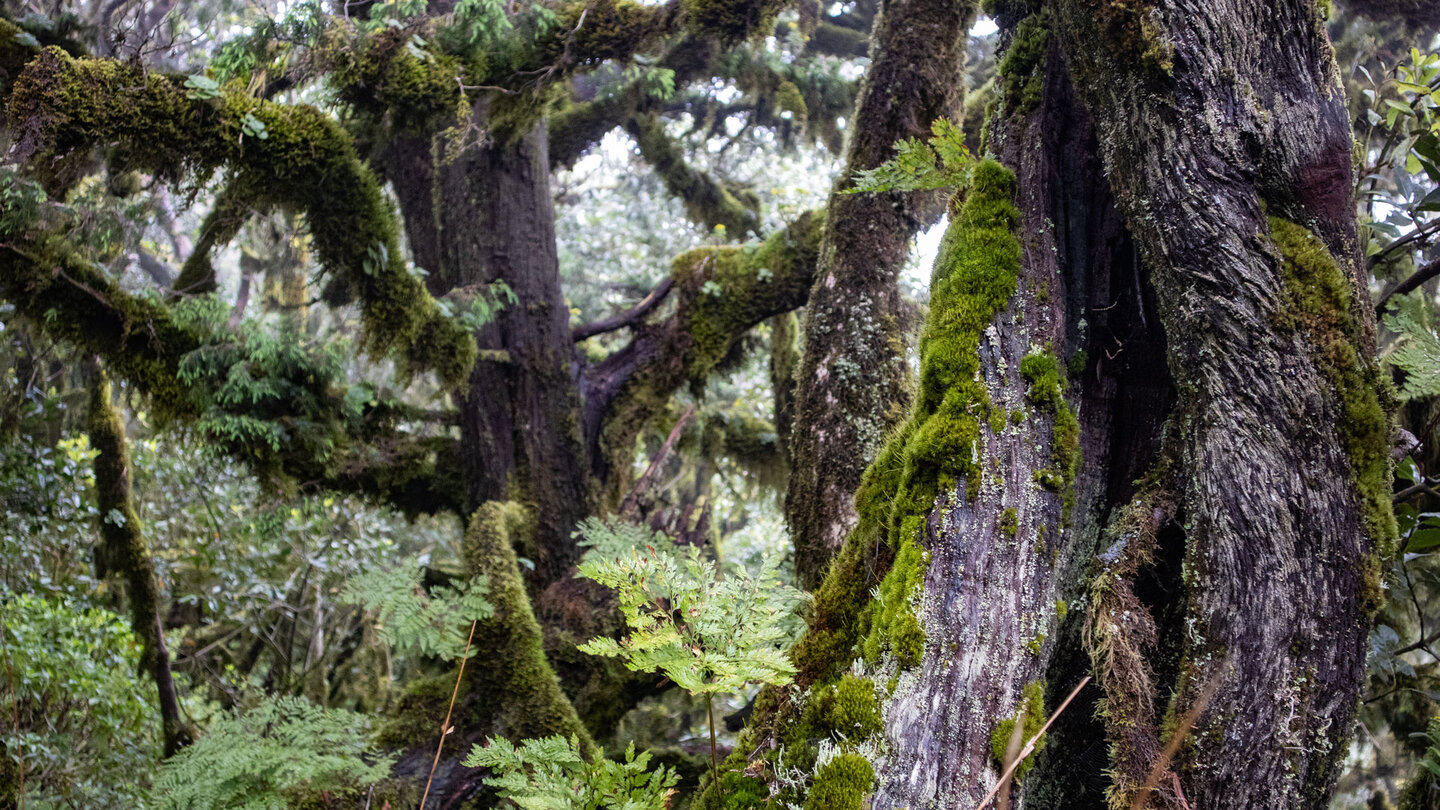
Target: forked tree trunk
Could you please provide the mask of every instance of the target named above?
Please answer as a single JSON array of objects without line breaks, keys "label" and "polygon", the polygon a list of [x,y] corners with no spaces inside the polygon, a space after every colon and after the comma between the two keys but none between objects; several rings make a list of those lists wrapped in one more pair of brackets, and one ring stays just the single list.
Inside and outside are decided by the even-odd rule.
[{"label": "forked tree trunk", "polygon": [[[959,200],[937,266],[913,425],[882,452],[861,489],[860,524],[818,595],[810,634],[797,650],[804,682],[819,690],[859,655],[874,682],[889,689],[872,808],[973,807],[999,779],[1008,724],[1048,713],[1087,671],[1097,679],[1052,732],[1033,769],[1007,795],[1029,807],[1106,807],[1319,808],[1327,803],[1351,730],[1363,672],[1367,611],[1379,597],[1379,560],[1395,533],[1389,509],[1388,396],[1374,360],[1373,325],[1357,254],[1348,121],[1321,13],[1309,0],[1114,3],[1107,0],[998,3],[1007,41],[988,146],[1003,167],[984,164]],[[929,474],[939,488],[920,521],[903,522],[914,483]],[[867,514],[880,515],[890,549],[878,548]],[[913,610],[919,633],[909,630],[897,600]],[[974,351],[979,375],[968,377],[966,351]],[[875,492],[897,494],[876,507]]]}]

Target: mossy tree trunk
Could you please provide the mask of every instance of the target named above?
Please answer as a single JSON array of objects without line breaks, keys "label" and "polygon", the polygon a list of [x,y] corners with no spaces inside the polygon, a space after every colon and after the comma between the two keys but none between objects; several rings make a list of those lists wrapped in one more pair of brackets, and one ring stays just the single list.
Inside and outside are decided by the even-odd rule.
[{"label": "mossy tree trunk", "polygon": [[[777,695],[758,726],[793,768],[799,744],[825,734],[824,711],[859,667],[885,698],[871,807],[973,806],[997,781],[1013,727],[1035,728],[1086,673],[1096,678],[1057,725],[1011,797],[1029,807],[1324,807],[1346,749],[1363,674],[1367,611],[1379,597],[1378,560],[1394,537],[1389,501],[1387,393],[1374,359],[1373,324],[1357,253],[1348,125],[1320,10],[1308,0],[1116,3],[1105,0],[992,3],[1006,31],[986,162],[957,201],[936,268],[913,415],[880,452],[858,491],[859,520],[818,593],[809,632],[796,651],[810,700],[798,706]],[[810,795],[834,791],[820,771]],[[1173,759],[1163,752],[1176,734],[1185,739]]]},{"label": "mossy tree trunk", "polygon": [[797,574],[806,590],[816,588],[856,519],[852,499],[864,470],[892,428],[902,419],[908,398],[906,352],[910,322],[897,282],[916,232],[937,219],[943,208],[935,193],[848,193],[859,171],[874,168],[893,156],[895,143],[905,138],[927,138],[934,119],[959,116],[966,42],[975,11],[975,0],[893,0],[881,3],[871,41],[872,62],[857,103],[853,135],[847,147],[846,166],[830,196],[815,285],[808,302],[803,356],[797,370],[791,451],[793,461],[786,499],[786,517],[795,546]]},{"label": "mossy tree trunk", "polygon": [[97,508],[99,513],[102,544],[97,556],[102,563],[103,575],[122,580],[131,620],[131,628],[141,645],[141,668],[156,683],[162,726],[164,755],[169,757],[191,741],[191,731],[182,718],[160,616],[160,595],[153,562],[140,520],[134,508],[131,495],[131,469],[123,420],[111,401],[111,386],[107,376],[97,365],[92,371],[87,430],[92,446],[97,452],[94,467]]}]

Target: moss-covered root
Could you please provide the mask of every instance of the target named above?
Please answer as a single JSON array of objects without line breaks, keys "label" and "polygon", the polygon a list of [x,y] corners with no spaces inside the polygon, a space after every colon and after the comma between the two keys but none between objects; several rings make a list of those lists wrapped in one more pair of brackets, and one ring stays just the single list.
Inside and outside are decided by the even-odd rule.
[{"label": "moss-covered root", "polygon": [[[467,661],[451,722],[455,730],[445,741],[445,758],[464,757],[472,744],[482,743],[487,737],[500,736],[516,741],[553,735],[577,735],[585,749],[593,751],[595,746],[544,654],[542,630],[532,611],[514,549],[534,530],[534,517],[526,507],[514,502],[489,501],[473,513],[462,547],[468,571],[487,577],[494,615],[475,624],[471,658]],[[377,735],[378,743],[399,748],[434,745],[455,687],[455,675],[449,673],[412,682]]]},{"label": "moss-covered root", "polygon": [[142,643],[141,668],[149,671],[157,686],[165,755],[170,756],[192,740],[191,731],[181,718],[168,652],[160,623],[159,592],[152,559],[144,537],[142,525],[132,503],[130,463],[123,420],[111,402],[111,387],[107,376],[97,368],[94,372],[90,393],[87,429],[92,446],[98,451],[94,464],[95,486],[102,542],[100,558],[102,574],[112,575],[123,580],[128,601],[132,630]]},{"label": "moss-covered root", "polygon": [[579,736],[588,748],[593,743],[561,687],[558,679],[544,655],[542,631],[532,611],[514,550],[533,529],[533,515],[518,502],[486,502],[474,514],[464,542],[464,559],[470,572],[488,577],[491,601],[495,606],[494,616],[477,626],[473,646],[482,653],[470,662],[467,675],[474,719],[480,723],[467,731],[500,734],[518,739],[558,734]]},{"label": "moss-covered root", "polygon": [[13,87],[8,116],[16,135],[16,155],[53,191],[62,191],[75,180],[77,164],[96,147],[107,147],[111,171],[139,170],[168,179],[205,178],[221,167],[229,169],[228,204],[264,211],[283,206],[305,213],[319,262],[351,291],[361,304],[366,351],[395,356],[403,371],[435,370],[448,385],[460,385],[467,377],[477,352],[472,335],[456,320],[446,317],[401,257],[396,219],[373,174],[361,163],[349,135],[334,120],[314,107],[273,103],[253,98],[241,89],[224,89],[212,98],[197,97],[176,77],[159,75],[115,60],[75,59],[53,46],[31,61]]}]

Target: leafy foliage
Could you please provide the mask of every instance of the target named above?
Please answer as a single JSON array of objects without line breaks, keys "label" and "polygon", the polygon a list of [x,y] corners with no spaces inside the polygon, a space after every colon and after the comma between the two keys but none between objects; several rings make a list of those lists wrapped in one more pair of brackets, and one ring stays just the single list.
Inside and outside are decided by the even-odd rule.
[{"label": "leafy foliage", "polygon": [[153,711],[154,687],[137,678],[139,644],[122,618],[103,609],[72,609],[61,602],[30,595],[17,595],[0,603],[0,639],[3,643],[4,669],[0,684],[0,705],[5,706],[5,722],[0,724],[0,779],[23,762],[28,800],[38,807],[142,807],[140,792],[159,755],[159,718]]},{"label": "leafy foliage", "polygon": [[587,760],[582,752],[577,738],[557,736],[526,740],[517,748],[504,738],[489,739],[484,746],[476,745],[463,763],[466,767],[487,767],[496,773],[484,781],[523,810],[666,810],[677,779],[674,770],[663,766],[653,772],[647,771],[651,756],[648,752],[637,755],[633,743],[627,749],[624,762],[607,760],[600,751]]},{"label": "leafy foliage", "polygon": [[456,660],[464,654],[467,628],[471,622],[488,618],[494,613],[493,605],[485,598],[489,584],[483,575],[461,582],[458,587],[440,587],[427,594],[421,584],[418,566],[409,566],[367,571],[347,582],[340,596],[341,603],[359,605],[375,613],[381,639],[390,645],[423,655]]},{"label": "leafy foliage", "polygon": [[1400,336],[1401,341],[1388,359],[1407,374],[1399,395],[1405,400],[1440,396],[1440,336],[1420,322],[1413,308],[1400,308],[1384,316],[1383,322],[1386,327]]},{"label": "leafy foliage", "polygon": [[932,124],[932,134],[927,143],[915,138],[907,138],[896,144],[897,156],[873,169],[857,172],[853,192],[869,192],[932,190],[963,185],[975,160],[965,145],[963,131],[948,119],[940,118]]},{"label": "leafy foliage", "polygon": [[629,669],[646,672],[660,671],[691,694],[733,693],[751,683],[787,684],[796,671],[783,648],[789,639],[784,622],[800,601],[800,593],[779,581],[777,563],[768,557],[755,577],[744,571],[717,576],[716,565],[701,558],[700,549],[691,546],[684,554],[652,546],[626,555],[590,556],[579,564],[579,574],[618,591],[620,608],[631,633],[619,641],[602,636],[579,646],[582,651],[595,655],[622,658]]},{"label": "leafy foliage", "polygon": [[365,734],[367,722],[363,716],[343,710],[325,710],[300,697],[265,698],[252,709],[219,720],[205,736],[166,762],[157,777],[155,791],[159,807],[176,810],[285,810],[300,794],[359,789],[388,776],[390,762],[366,751]]}]

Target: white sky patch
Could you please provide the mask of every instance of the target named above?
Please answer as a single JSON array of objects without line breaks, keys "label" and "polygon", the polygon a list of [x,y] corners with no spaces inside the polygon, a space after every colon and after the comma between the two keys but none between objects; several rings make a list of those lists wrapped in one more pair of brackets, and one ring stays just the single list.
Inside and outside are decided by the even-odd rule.
[{"label": "white sky patch", "polygon": [[902,290],[921,301],[927,300],[933,265],[948,223],[948,217],[943,217],[934,225],[916,235],[910,254],[900,276],[900,283]]},{"label": "white sky patch", "polygon": [[970,30],[969,34],[973,37],[987,37],[994,34],[998,31],[998,24],[991,18],[982,16],[976,22]]}]

